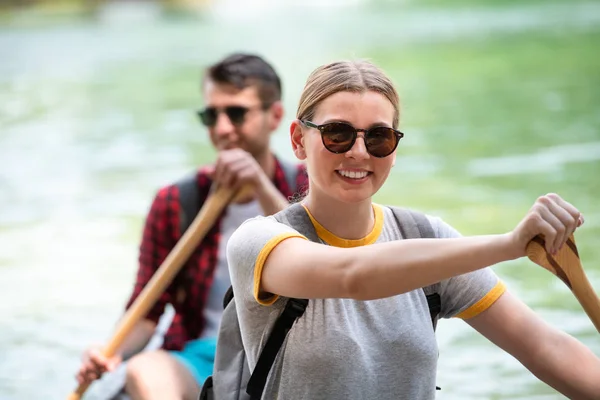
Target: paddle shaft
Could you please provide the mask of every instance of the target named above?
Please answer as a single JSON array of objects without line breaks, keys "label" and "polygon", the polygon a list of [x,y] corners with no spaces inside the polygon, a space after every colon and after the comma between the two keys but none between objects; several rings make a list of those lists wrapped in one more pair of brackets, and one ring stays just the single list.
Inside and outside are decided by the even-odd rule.
[{"label": "paddle shaft", "polygon": [[[179,240],[133,303],[122,317],[112,337],[103,351],[104,356],[111,358],[139,320],[143,318],[168,286],[192,253],[214,224],[216,220],[233,196],[233,191],[226,189],[217,188],[214,192],[209,195],[201,209],[189,227]],[[68,400],[79,400],[91,383],[87,383],[79,386],[68,398]]]},{"label": "paddle shaft", "polygon": [[543,238],[537,237],[528,244],[526,252],[530,260],[548,270],[564,282],[569,288],[577,299],[592,322],[600,334],[600,300],[591,285],[586,275],[581,263],[573,235],[572,234],[567,243],[556,255],[552,256],[545,251],[545,244]]},{"label": "paddle shaft", "polygon": [[600,300],[595,292],[583,270],[574,270],[570,275],[572,286],[571,290],[582,306],[584,310],[600,334]]}]

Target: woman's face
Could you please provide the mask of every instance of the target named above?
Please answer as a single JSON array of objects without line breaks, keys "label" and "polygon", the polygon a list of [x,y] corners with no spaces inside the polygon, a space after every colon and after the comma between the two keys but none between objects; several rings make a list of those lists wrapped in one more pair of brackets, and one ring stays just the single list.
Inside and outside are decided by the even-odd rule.
[{"label": "woman's face", "polygon": [[[376,193],[386,180],[395,161],[396,156],[395,152],[384,158],[373,157],[367,152],[363,138],[364,132],[360,132],[351,150],[341,154],[332,153],[324,147],[319,129],[302,126],[299,121],[295,121],[291,128],[292,142],[296,156],[300,159],[305,159],[310,180],[310,191],[316,195],[325,195],[346,203],[360,202],[368,199]],[[311,122],[317,125],[333,122],[345,122],[359,129],[367,129],[378,126],[392,127],[394,112],[393,106],[387,98],[376,92],[368,91],[363,93],[339,92],[325,99],[316,109],[316,113]]]}]

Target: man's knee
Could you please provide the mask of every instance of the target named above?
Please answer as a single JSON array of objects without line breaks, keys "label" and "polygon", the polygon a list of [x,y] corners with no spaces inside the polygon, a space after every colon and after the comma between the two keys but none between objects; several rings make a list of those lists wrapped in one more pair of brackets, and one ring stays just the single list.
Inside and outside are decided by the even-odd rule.
[{"label": "man's knee", "polygon": [[147,364],[152,361],[147,359],[147,354],[140,354],[133,357],[127,362],[126,371],[126,384],[125,388],[127,393],[135,397],[133,398],[140,397],[147,398],[149,393],[152,391],[152,366]]},{"label": "man's knee", "polygon": [[168,365],[165,361],[166,354],[161,354],[158,352],[148,352],[139,354],[133,357],[128,361],[126,369],[126,392],[134,399],[148,399],[172,397],[173,393],[168,393],[177,389],[175,382],[169,382],[170,373],[166,373],[168,369]]},{"label": "man's knee", "polygon": [[170,355],[166,352],[162,351],[153,351],[139,354],[133,357],[128,361],[126,369],[126,391],[134,400],[139,399],[159,399],[163,400],[174,399],[197,398],[196,387],[190,383],[193,379],[187,371]]}]

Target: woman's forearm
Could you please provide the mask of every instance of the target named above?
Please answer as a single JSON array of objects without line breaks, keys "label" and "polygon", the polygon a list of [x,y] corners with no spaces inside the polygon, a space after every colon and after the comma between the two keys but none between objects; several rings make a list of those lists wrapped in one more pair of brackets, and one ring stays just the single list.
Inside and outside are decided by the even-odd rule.
[{"label": "woman's forearm", "polygon": [[516,254],[511,254],[510,236],[505,234],[444,239],[420,239],[396,241],[373,246],[366,246],[350,249],[348,253],[349,267],[347,273],[347,290],[352,298],[363,300],[376,299],[395,295],[413,290],[462,274],[477,270],[504,261],[516,258]]},{"label": "woman's forearm", "polygon": [[591,352],[588,348],[568,334],[552,329],[545,338],[539,337],[540,346],[534,354],[522,361],[529,370],[540,379],[569,398],[585,400],[597,400],[600,396],[600,359]]}]

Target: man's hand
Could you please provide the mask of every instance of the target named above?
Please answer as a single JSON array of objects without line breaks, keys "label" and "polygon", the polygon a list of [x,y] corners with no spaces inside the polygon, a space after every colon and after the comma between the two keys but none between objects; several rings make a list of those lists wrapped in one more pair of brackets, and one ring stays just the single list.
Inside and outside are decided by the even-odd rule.
[{"label": "man's hand", "polygon": [[213,180],[223,187],[238,190],[244,185],[249,184],[257,188],[269,180],[264,171],[253,156],[249,153],[241,149],[237,148],[235,149],[225,150],[220,152],[217,159],[213,176]]},{"label": "man's hand", "polygon": [[265,215],[271,215],[285,208],[289,203],[274,185],[261,166],[251,154],[241,149],[236,149],[224,150],[219,153],[212,175],[212,179],[218,184],[236,191],[247,185],[253,187],[253,193],[255,193],[259,201]]},{"label": "man's hand", "polygon": [[93,347],[86,350],[83,356],[82,363],[76,377],[79,384],[90,383],[99,378],[107,371],[112,371],[122,362],[122,357],[118,355],[108,358],[104,356],[98,348]]}]

